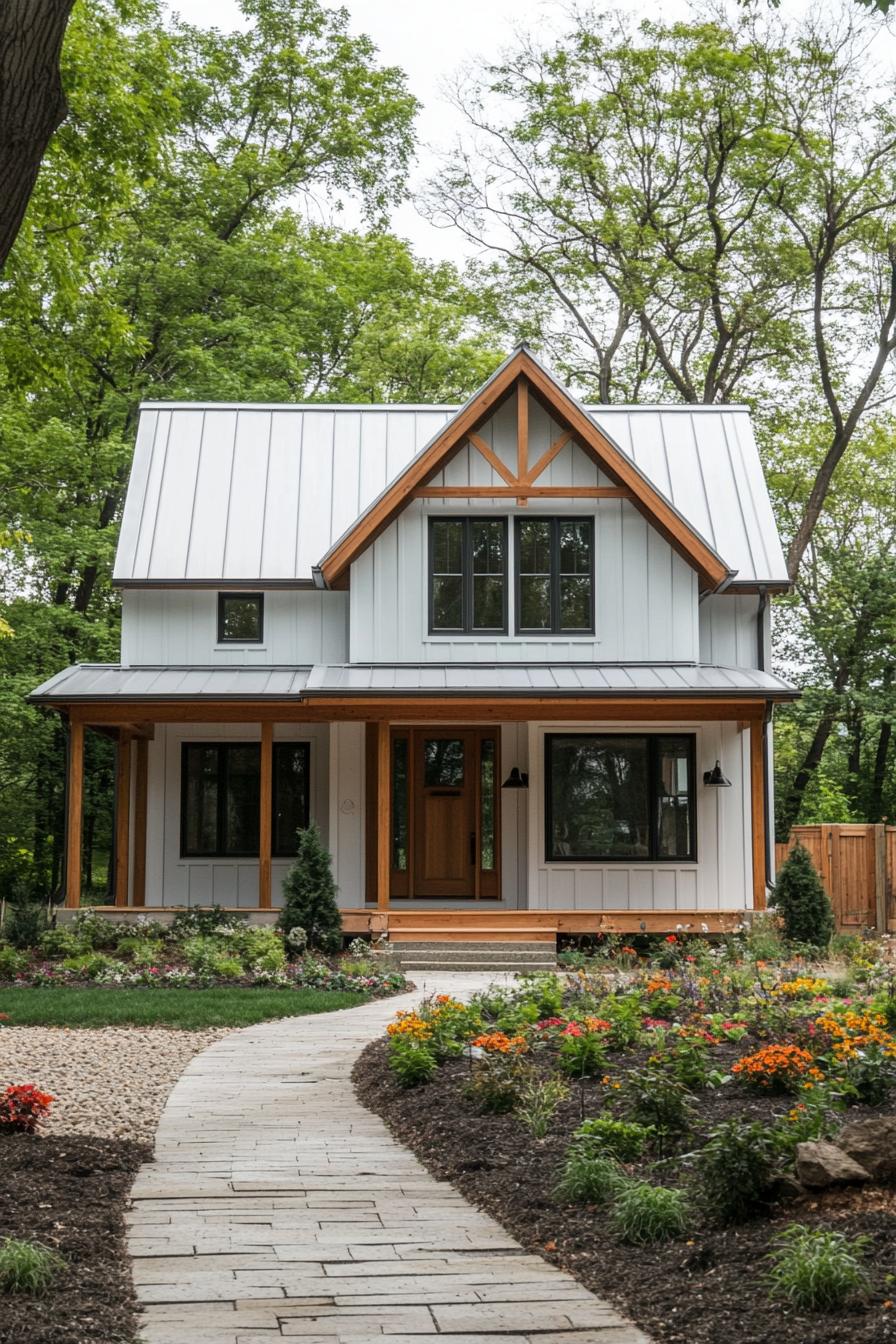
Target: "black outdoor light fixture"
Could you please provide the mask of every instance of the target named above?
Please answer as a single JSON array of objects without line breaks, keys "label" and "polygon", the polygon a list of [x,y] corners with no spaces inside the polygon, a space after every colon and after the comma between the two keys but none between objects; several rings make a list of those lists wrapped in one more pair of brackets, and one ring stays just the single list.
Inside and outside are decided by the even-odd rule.
[{"label": "black outdoor light fixture", "polygon": [[514,766],[511,770],[509,775],[502,785],[502,789],[523,789],[528,788],[529,781],[528,774],[520,771],[518,767]]},{"label": "black outdoor light fixture", "polygon": [[703,775],[703,781],[705,786],[712,787],[731,787],[731,782],[724,775],[721,769],[720,762],[721,761],[717,760],[712,770],[705,771]]}]

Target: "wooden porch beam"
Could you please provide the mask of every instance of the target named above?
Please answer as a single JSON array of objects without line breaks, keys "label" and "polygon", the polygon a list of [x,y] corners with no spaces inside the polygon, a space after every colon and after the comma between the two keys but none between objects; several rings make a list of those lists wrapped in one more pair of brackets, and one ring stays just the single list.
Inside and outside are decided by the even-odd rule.
[{"label": "wooden porch beam", "polygon": [[131,736],[127,729],[119,730],[116,758],[115,829],[114,862],[114,886],[115,906],[120,907],[129,905],[130,828],[131,778]]},{"label": "wooden porch beam", "polygon": [[141,907],[145,905],[146,882],[147,826],[148,796],[148,740],[146,736],[136,738],[134,814],[134,847],[132,905]]},{"label": "wooden porch beam", "polygon": [[762,718],[753,718],[750,729],[751,817],[753,881],[753,909],[761,911],[766,909],[766,854],[765,779]]},{"label": "wooden porch beam", "polygon": [[261,909],[269,909],[271,905],[272,864],[272,796],[273,756],[273,722],[264,720],[261,724],[260,773],[259,856],[259,905]]},{"label": "wooden porch beam", "polygon": [[389,907],[391,867],[390,845],[391,823],[391,744],[390,724],[384,720],[376,724],[376,768],[377,787],[376,798],[376,896],[378,909],[386,911]]},{"label": "wooden porch beam", "polygon": [[81,862],[83,807],[84,724],[74,720],[70,724],[69,733],[67,775],[66,840],[66,864],[65,907],[76,908],[80,905],[81,883]]}]

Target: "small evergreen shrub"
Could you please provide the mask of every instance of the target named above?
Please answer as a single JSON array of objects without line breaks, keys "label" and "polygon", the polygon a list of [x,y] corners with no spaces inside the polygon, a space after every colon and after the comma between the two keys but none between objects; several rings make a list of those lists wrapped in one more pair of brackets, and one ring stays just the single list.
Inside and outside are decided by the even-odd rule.
[{"label": "small evergreen shrub", "polygon": [[734,1117],[720,1125],[710,1134],[709,1140],[697,1157],[696,1178],[700,1198],[709,1213],[723,1224],[732,1224],[753,1216],[765,1208],[770,1200],[776,1179],[779,1148],[774,1131],[758,1122],[748,1123]]},{"label": "small evergreen shrub", "polygon": [[815,948],[823,948],[827,946],[834,931],[834,917],[831,904],[807,850],[801,845],[796,845],[779,871],[775,888],[770,902],[782,917],[785,936],[789,941],[807,944]]},{"label": "small evergreen shrub", "polygon": [[47,930],[48,924],[46,908],[42,903],[25,900],[8,907],[2,932],[5,938],[13,947],[23,950],[30,950],[37,946],[41,936]]},{"label": "small evergreen shrub", "polygon": [[818,1311],[835,1311],[868,1295],[870,1280],[862,1258],[868,1243],[864,1236],[850,1240],[844,1233],[792,1224],[776,1237],[776,1248],[772,1253],[772,1268],[769,1275],[771,1296],[785,1299],[800,1309]]},{"label": "small evergreen shrub", "polygon": [[610,1216],[614,1228],[623,1241],[636,1245],[646,1245],[672,1239],[683,1234],[688,1229],[689,1217],[687,1202],[682,1191],[666,1187],[656,1186],[646,1181],[625,1181],[617,1191]]},{"label": "small evergreen shrub", "polygon": [[615,1198],[624,1180],[624,1174],[617,1161],[606,1153],[596,1151],[586,1143],[577,1140],[568,1148],[555,1190],[555,1197],[562,1202],[602,1205],[607,1204]]},{"label": "small evergreen shrub", "polygon": [[37,1296],[45,1292],[51,1285],[57,1274],[64,1266],[65,1262],[57,1253],[35,1242],[6,1237],[0,1244],[0,1291],[7,1293],[25,1293]]},{"label": "small evergreen shrub", "polygon": [[624,1162],[635,1162],[642,1156],[653,1134],[652,1128],[638,1123],[614,1119],[608,1116],[600,1116],[584,1121],[575,1133],[575,1137],[583,1139],[596,1150]]},{"label": "small evergreen shrub", "polygon": [[287,937],[295,926],[299,926],[305,931],[309,948],[331,953],[340,950],[342,937],[341,920],[336,902],[337,888],[333,879],[331,856],[323,844],[318,827],[314,823],[298,832],[298,849],[296,858],[283,882],[282,888],[284,903],[278,919],[278,926]]}]

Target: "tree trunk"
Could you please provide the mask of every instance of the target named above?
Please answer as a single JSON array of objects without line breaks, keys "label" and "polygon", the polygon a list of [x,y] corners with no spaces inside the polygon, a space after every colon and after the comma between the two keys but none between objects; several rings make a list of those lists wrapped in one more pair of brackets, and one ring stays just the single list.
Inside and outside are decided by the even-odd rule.
[{"label": "tree trunk", "polygon": [[[884,714],[880,723],[868,804],[868,820],[873,823],[879,823],[884,820],[883,813],[883,794],[889,748],[892,736],[892,719]],[[883,704],[889,704],[892,690],[895,669],[891,664],[884,669],[883,682]]]},{"label": "tree trunk", "polygon": [[1,272],[20,228],[49,139],[67,115],[68,110],[61,82],[59,63],[62,44],[74,0],[4,0],[0,5],[0,268]]},{"label": "tree trunk", "polygon": [[826,744],[834,725],[836,712],[832,705],[822,715],[809,748],[788,792],[782,804],[780,815],[780,832],[782,839],[786,840],[799,815],[803,795],[821,760]]}]

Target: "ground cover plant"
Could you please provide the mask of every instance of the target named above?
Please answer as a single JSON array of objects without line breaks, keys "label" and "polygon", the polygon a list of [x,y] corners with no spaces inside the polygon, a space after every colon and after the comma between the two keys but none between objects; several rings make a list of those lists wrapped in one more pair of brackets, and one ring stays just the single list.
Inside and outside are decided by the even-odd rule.
[{"label": "ground cover plant", "polygon": [[[0,936],[0,1012],[9,1012],[16,1022],[95,1025],[132,1022],[191,1026],[243,1025],[266,1018],[354,1005],[365,997],[401,992],[407,984],[386,958],[374,955],[368,943],[356,939],[345,953],[309,951],[303,928],[291,924],[288,930],[250,925],[236,914],[216,908],[179,910],[169,925],[144,917],[117,923],[86,907],[64,926],[14,919]],[[31,1005],[21,992],[30,989],[69,991],[57,996],[43,995]],[[191,1002],[189,991],[204,991]],[[155,1006],[149,1000],[156,992],[161,996]],[[226,987],[228,994],[212,994]]]},{"label": "ground cover plant", "polygon": [[822,952],[782,940],[779,921],[770,918],[713,944],[696,937],[606,939],[594,948],[568,953],[562,974],[523,976],[461,1004],[443,995],[395,1016],[384,1039],[369,1047],[355,1069],[359,1094],[433,1170],[497,1216],[526,1245],[571,1270],[596,1293],[611,1298],[661,1344],[756,1344],[774,1338],[782,1344],[870,1344],[896,1338],[896,1191],[890,1183],[896,1164],[886,1159],[852,1183],[822,1183],[809,1169],[855,1127],[878,1138],[880,1155],[891,1150],[896,1124],[896,971],[886,942],[839,937]]}]

